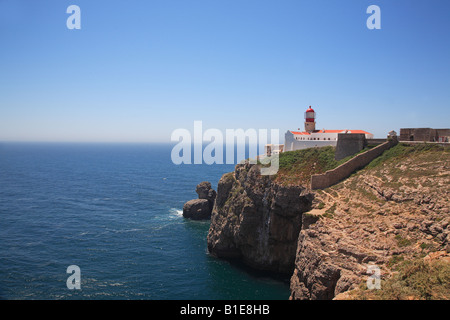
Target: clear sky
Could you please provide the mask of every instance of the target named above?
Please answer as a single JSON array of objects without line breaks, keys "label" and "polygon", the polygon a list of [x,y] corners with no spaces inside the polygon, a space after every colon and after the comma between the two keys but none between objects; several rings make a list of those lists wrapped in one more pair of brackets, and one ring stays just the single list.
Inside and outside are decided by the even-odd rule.
[{"label": "clear sky", "polygon": [[[450,127],[450,0],[132,0],[128,1],[100,0],[60,0],[46,1],[0,0],[0,141],[48,141],[169,142],[171,134],[177,128],[193,129],[193,121],[202,120],[204,128],[231,129],[279,129],[282,135],[286,130],[303,128],[303,113],[310,104],[318,113],[317,125],[319,129],[361,129],[374,133],[375,137],[384,137],[392,129],[398,131],[402,127]],[[68,30],[66,8],[73,3],[81,7],[81,30]],[[366,25],[368,5],[378,5],[381,10],[381,30],[369,30]]]}]

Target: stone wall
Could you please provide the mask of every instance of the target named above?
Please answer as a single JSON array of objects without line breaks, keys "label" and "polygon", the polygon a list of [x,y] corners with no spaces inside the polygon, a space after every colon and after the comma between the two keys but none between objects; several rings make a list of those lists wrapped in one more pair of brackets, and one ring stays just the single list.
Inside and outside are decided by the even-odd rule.
[{"label": "stone wall", "polygon": [[432,129],[430,128],[401,128],[400,131],[400,141],[431,141],[431,133]]},{"label": "stone wall", "polygon": [[439,137],[446,137],[450,136],[450,129],[443,129],[421,128],[400,128],[400,141],[427,141],[431,142],[434,141],[438,141]]},{"label": "stone wall", "polygon": [[388,139],[383,139],[379,138],[377,139],[367,139],[366,142],[367,140],[367,145],[370,146],[378,145],[386,142],[387,140]]},{"label": "stone wall", "polygon": [[336,147],[335,156],[335,160],[340,160],[346,158],[346,157],[357,153],[361,151],[367,145],[366,141],[365,134],[359,134],[339,133]]},{"label": "stone wall", "polygon": [[446,140],[442,142],[450,142],[450,129],[435,129],[435,141],[439,141],[439,137],[446,137]]},{"label": "stone wall", "polygon": [[323,189],[335,184],[351,175],[355,171],[362,168],[379,156],[386,150],[389,149],[398,143],[397,137],[392,138],[394,139],[389,140],[382,144],[356,156],[335,169],[327,171],[326,173],[317,175],[313,175],[311,178],[311,189]]}]

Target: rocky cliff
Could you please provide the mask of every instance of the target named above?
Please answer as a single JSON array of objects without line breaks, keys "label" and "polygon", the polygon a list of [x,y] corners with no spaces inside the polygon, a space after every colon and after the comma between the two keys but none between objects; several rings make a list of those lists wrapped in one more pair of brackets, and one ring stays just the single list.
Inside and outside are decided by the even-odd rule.
[{"label": "rocky cliff", "polygon": [[[254,268],[291,274],[291,299],[343,299],[350,292],[359,292],[351,298],[364,295],[362,288],[369,276],[368,267],[372,265],[379,268],[384,289],[390,279],[394,279],[401,265],[407,262],[434,256],[448,263],[450,259],[449,248],[450,217],[449,202],[450,151],[442,148],[398,145],[349,178],[332,187],[314,192],[301,185],[283,185],[277,182],[277,177],[260,176],[257,165],[237,165],[235,171],[224,175],[219,183],[208,236],[208,249],[213,255],[226,258],[239,258]],[[433,297],[433,292],[441,291],[431,288],[427,294],[423,293],[424,284],[420,284],[418,288],[398,288],[397,299]],[[436,283],[444,285],[443,293],[439,297],[450,295],[449,267],[446,263],[444,271],[439,273]],[[395,292],[399,284],[389,285],[389,292]]]},{"label": "rocky cliff", "polygon": [[218,183],[217,196],[211,218],[211,224],[207,240],[209,252],[216,256],[226,258],[238,258],[248,265],[257,269],[279,273],[292,274],[294,267],[298,236],[301,228],[302,214],[310,209],[313,197],[306,188],[301,186],[285,187],[276,183],[268,176],[261,176],[258,165],[241,164],[236,166],[235,171],[224,175]]}]

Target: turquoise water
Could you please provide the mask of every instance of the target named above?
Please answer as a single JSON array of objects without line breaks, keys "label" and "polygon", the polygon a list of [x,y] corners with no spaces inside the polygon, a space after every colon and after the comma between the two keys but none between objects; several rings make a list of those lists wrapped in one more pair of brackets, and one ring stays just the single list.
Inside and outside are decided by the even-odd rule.
[{"label": "turquoise water", "polygon": [[[195,299],[288,299],[290,287],[286,281],[279,281],[207,255],[206,243],[209,221],[189,221],[182,218],[182,206],[186,201],[196,198],[195,187],[200,181],[209,180],[215,189],[222,174],[233,170],[235,165],[173,165],[170,158],[171,145],[124,144],[88,144],[0,143],[0,299],[160,299],[164,300]],[[81,269],[81,290],[68,290],[66,268],[75,264]]]}]

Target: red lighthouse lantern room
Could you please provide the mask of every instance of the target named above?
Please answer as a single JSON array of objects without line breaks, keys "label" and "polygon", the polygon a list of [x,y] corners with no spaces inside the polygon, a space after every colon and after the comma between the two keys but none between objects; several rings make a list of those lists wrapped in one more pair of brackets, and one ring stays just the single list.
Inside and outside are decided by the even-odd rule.
[{"label": "red lighthouse lantern room", "polygon": [[316,115],[315,111],[311,108],[311,106],[306,110],[305,115],[305,121],[308,122],[315,122]]},{"label": "red lighthouse lantern room", "polygon": [[314,110],[310,107],[306,110],[305,115],[305,131],[310,133],[314,131],[315,131],[315,122],[316,114]]}]

